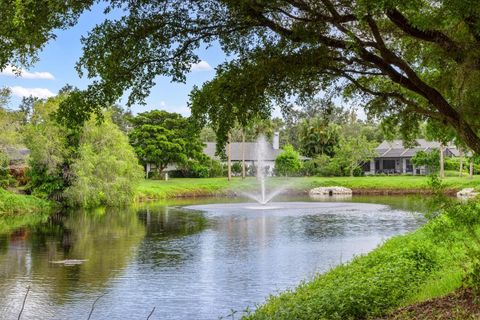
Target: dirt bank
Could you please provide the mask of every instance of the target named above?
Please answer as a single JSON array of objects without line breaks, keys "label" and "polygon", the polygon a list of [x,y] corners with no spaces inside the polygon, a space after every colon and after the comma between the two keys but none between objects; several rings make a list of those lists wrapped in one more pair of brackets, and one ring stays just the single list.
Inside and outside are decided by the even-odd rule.
[{"label": "dirt bank", "polygon": [[480,319],[480,307],[478,297],[473,294],[472,290],[468,289],[463,289],[443,297],[434,299],[402,308],[381,320],[421,320],[447,320],[456,319],[460,320],[475,319]]}]

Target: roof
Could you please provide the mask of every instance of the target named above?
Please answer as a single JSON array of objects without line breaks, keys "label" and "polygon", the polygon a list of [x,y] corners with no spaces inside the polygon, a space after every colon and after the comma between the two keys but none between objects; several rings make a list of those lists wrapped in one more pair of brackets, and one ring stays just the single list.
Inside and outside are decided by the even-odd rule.
[{"label": "roof", "polygon": [[[428,141],[424,139],[416,139],[416,144],[413,148],[408,148],[404,147],[402,140],[384,141],[375,149],[378,155],[377,158],[406,158],[413,157],[417,152],[422,151],[431,151],[435,149],[440,149],[441,143],[437,141]],[[445,147],[445,152],[450,155],[459,156],[460,153],[456,146],[449,144]]]},{"label": "roof", "polygon": [[30,153],[30,150],[25,148],[17,147],[19,148],[13,147],[6,147],[0,150],[5,153],[7,156],[10,162],[25,162],[27,157]]},{"label": "roof", "polygon": [[[245,142],[245,161],[258,161],[257,148],[258,143],[254,142]],[[230,144],[231,148],[231,161],[242,161],[242,143],[236,142]],[[274,149],[272,145],[268,144],[267,145],[263,159],[265,161],[274,161],[276,158],[282,151],[281,149]],[[214,159],[220,159],[215,155],[216,149],[216,142],[207,142],[203,152],[208,156]]]}]

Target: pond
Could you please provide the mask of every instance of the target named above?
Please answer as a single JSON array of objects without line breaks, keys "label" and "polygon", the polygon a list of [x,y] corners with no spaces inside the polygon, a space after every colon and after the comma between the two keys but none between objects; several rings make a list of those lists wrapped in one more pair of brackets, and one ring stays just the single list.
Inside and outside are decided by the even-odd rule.
[{"label": "pond", "polygon": [[[228,318],[234,309],[236,320],[246,308],[252,309],[270,295],[295,286],[317,273],[349,260],[355,255],[368,252],[390,237],[413,230],[423,223],[423,218],[417,212],[425,210],[421,197],[354,197],[351,201],[331,202],[314,202],[301,198],[284,198],[267,210],[259,210],[239,199],[205,199],[166,203],[149,203],[126,209],[102,209],[72,212],[52,216],[47,222],[6,234],[0,234],[0,319],[17,319],[27,288],[30,288],[22,315],[22,319],[87,319],[98,297],[90,319],[145,319],[155,306],[151,319],[209,319]],[[224,203],[232,201],[236,202],[230,206]]]}]

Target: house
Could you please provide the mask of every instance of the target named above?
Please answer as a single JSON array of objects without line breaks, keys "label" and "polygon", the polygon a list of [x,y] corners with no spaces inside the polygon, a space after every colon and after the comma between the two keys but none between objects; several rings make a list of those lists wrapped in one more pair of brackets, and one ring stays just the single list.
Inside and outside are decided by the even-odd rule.
[{"label": "house", "polygon": [[[242,162],[243,154],[245,155],[245,166],[248,167],[257,165],[259,157],[261,158],[264,166],[271,172],[275,165],[275,160],[282,151],[279,147],[279,133],[275,132],[273,139],[272,144],[268,143],[262,146],[257,142],[237,142],[230,143],[231,159],[232,163],[237,162]],[[222,159],[215,155],[216,149],[216,142],[207,142],[203,152],[212,159],[221,161]],[[260,151],[262,155],[258,155]],[[243,152],[244,147],[244,154]]]},{"label": "house", "polygon": [[[404,147],[402,140],[395,140],[390,142],[384,141],[375,149],[377,156],[368,163],[365,163],[363,167],[365,174],[368,175],[383,173],[390,174],[424,174],[428,173],[426,168],[424,166],[416,168],[411,161],[412,158],[417,152],[422,151],[429,152],[433,150],[440,150],[441,143],[436,141],[428,141],[424,139],[416,139],[416,146],[410,148]],[[459,149],[450,144],[444,147],[444,157],[455,157],[460,155]]]},{"label": "house", "polygon": [[30,152],[30,150],[26,148],[22,147],[6,147],[1,149],[1,153],[2,152],[7,156],[9,163],[10,166],[13,166],[26,165],[28,156],[29,156]]},{"label": "house", "polygon": [[[259,157],[262,159],[263,165],[266,169],[268,174],[272,174],[275,166],[275,160],[282,151],[279,147],[279,133],[275,132],[271,143],[260,144],[257,142],[234,142],[230,143],[231,160],[232,164],[236,162],[242,162],[243,154],[245,155],[245,165],[247,169],[257,165]],[[216,142],[206,142],[203,152],[210,158],[223,162],[226,160],[222,159],[216,155]],[[162,171],[167,172],[172,172],[178,170],[177,164],[171,163]],[[155,164],[147,164],[146,167],[147,174],[155,169]],[[303,161],[310,159],[302,156],[299,158]],[[227,145],[227,151],[228,149],[228,143]]]}]

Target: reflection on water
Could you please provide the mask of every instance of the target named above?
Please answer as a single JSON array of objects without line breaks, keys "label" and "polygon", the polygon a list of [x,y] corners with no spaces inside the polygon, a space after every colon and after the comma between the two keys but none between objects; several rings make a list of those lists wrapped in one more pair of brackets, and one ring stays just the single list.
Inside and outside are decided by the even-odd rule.
[{"label": "reflection on water", "polygon": [[[48,221],[7,234],[0,235],[0,319],[16,319],[27,287],[31,287],[22,319],[86,319],[94,300],[104,293],[96,305],[92,319],[121,319],[146,318],[152,308],[157,307],[151,319],[216,319],[229,313],[231,309],[240,310],[262,302],[269,294],[292,287],[317,272],[322,272],[354,255],[367,252],[389,237],[415,229],[421,223],[416,216],[403,211],[422,207],[418,199],[376,198],[371,197],[367,199],[354,198],[353,201],[384,203],[391,202],[392,207],[377,204],[341,203],[322,203],[314,206],[294,204],[279,205],[282,209],[262,210],[245,210],[243,204],[207,206],[200,211],[179,207],[179,203],[168,205],[151,203],[136,209],[79,211],[51,217]],[[82,263],[70,266],[56,262],[70,259],[86,260]],[[198,203],[213,202],[209,199],[194,202]],[[191,199],[181,205],[194,204]]]}]

